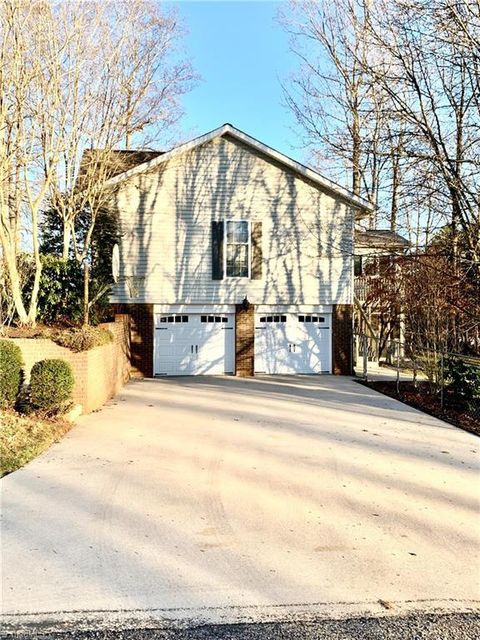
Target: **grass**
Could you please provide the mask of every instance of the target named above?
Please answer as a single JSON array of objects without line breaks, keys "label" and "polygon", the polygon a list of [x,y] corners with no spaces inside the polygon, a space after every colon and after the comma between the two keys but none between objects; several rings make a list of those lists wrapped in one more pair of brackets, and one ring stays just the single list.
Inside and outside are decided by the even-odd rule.
[{"label": "grass", "polygon": [[3,476],[20,468],[36,457],[65,435],[72,426],[69,422],[59,418],[50,419],[33,415],[24,416],[12,411],[0,410],[0,476]]}]

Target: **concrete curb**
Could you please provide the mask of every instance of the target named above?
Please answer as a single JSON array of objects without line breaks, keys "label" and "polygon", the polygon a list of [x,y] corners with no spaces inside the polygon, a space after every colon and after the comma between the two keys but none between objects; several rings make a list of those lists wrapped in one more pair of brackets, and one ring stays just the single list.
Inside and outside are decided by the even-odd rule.
[{"label": "concrete curb", "polygon": [[391,618],[409,615],[456,614],[480,614],[480,601],[447,600],[408,601],[383,603],[384,601],[368,602],[309,603],[294,605],[271,605],[187,608],[86,611],[65,611],[22,614],[5,614],[0,617],[3,633],[14,637],[18,635],[34,637],[39,634],[64,633],[75,631],[118,631],[132,629],[182,629],[203,625],[219,625],[294,622],[314,622],[330,620],[344,620],[369,617],[378,618]]}]

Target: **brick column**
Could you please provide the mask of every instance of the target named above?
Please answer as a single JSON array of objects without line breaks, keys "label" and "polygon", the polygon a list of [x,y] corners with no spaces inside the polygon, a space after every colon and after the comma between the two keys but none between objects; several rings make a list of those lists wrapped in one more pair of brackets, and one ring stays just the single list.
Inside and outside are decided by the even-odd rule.
[{"label": "brick column", "polygon": [[242,305],[236,305],[235,322],[235,375],[241,377],[248,377],[254,375],[254,306],[250,305],[248,310],[243,309]]},{"label": "brick column", "polygon": [[153,352],[154,330],[153,304],[116,304],[114,307],[114,312],[128,314],[130,318],[130,337],[131,371],[132,377],[153,377]]},{"label": "brick column", "polygon": [[332,370],[334,374],[341,375],[353,375],[353,305],[344,305],[333,305],[332,322]]}]

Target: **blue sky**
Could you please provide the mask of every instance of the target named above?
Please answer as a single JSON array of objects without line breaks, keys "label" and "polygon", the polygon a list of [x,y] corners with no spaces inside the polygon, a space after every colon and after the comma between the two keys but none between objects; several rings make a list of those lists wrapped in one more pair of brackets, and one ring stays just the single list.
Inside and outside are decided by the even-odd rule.
[{"label": "blue sky", "polygon": [[189,31],[185,44],[194,66],[201,77],[199,85],[183,99],[186,115],[183,122],[183,128],[188,134],[199,135],[228,122],[275,148],[300,160],[304,154],[298,147],[299,139],[292,130],[295,124],[293,117],[282,103],[282,92],[280,81],[286,78],[296,65],[295,59],[289,51],[287,35],[275,19],[280,6],[284,3],[269,1],[182,1],[167,3],[175,6]]}]

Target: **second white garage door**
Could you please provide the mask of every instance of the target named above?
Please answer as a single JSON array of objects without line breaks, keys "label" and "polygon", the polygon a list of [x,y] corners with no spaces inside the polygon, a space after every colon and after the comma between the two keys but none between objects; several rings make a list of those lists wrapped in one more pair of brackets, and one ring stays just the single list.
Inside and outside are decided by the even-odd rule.
[{"label": "second white garage door", "polygon": [[214,375],[234,372],[234,314],[208,314],[170,313],[170,314],[155,314],[154,369],[154,375]]},{"label": "second white garage door", "polygon": [[331,314],[301,313],[256,314],[255,325],[255,372],[273,374],[306,374],[331,373]]}]

